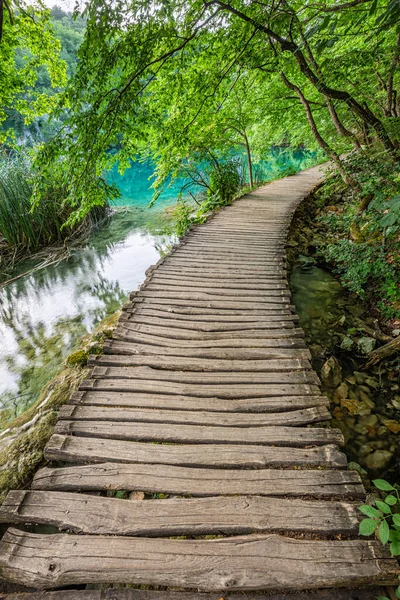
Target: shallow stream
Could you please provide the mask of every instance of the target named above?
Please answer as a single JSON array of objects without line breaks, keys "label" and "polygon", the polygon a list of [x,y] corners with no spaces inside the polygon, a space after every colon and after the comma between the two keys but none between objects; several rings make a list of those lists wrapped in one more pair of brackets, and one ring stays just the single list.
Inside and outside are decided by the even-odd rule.
[{"label": "shallow stream", "polygon": [[291,276],[291,287],[295,306],[300,319],[300,325],[305,331],[307,344],[312,354],[314,368],[319,374],[329,358],[337,368],[328,381],[321,376],[324,391],[331,400],[332,425],[341,428],[346,442],[344,450],[353,468],[357,469],[366,477],[383,476],[392,481],[400,480],[400,383],[390,370],[378,366],[365,372],[361,369],[366,360],[356,343],[348,351],[340,347],[344,340],[360,339],[363,322],[368,323],[368,318],[360,301],[348,293],[329,272],[312,264],[309,257],[299,257]]}]

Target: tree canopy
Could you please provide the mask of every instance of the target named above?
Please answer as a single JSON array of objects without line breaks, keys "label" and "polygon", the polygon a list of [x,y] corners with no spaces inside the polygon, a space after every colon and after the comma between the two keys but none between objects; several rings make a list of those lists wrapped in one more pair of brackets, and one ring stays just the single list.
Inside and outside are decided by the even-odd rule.
[{"label": "tree canopy", "polygon": [[336,163],[345,180],[352,182],[339,157],[343,153],[376,141],[389,156],[397,156],[399,141],[399,70],[400,35],[399,28],[400,6],[398,0],[355,0],[344,2],[333,0],[301,2],[297,0],[231,0],[148,1],[142,0],[91,0],[84,11],[87,27],[75,75],[70,81],[58,109],[69,107],[68,121],[56,138],[41,151],[40,160],[45,175],[47,165],[59,164],[66,174],[69,188],[68,201],[76,207],[75,218],[80,218],[94,205],[103,203],[106,197],[114,193],[101,177],[105,169],[118,161],[122,170],[137,152],[148,152],[158,160],[158,186],[192,154],[206,148],[210,150],[223,138],[250,145],[254,153],[275,143],[297,144],[305,142],[310,148],[319,148]]}]

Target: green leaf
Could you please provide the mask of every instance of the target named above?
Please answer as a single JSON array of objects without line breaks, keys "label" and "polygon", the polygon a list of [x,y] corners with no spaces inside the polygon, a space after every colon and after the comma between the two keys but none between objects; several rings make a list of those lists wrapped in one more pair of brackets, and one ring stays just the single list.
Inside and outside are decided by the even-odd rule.
[{"label": "green leaf", "polygon": [[400,541],[400,531],[397,531],[393,529],[390,529],[389,537],[389,541]]},{"label": "green leaf", "polygon": [[385,503],[391,506],[395,505],[397,503],[397,499],[396,497],[392,495],[388,495],[385,499]]},{"label": "green leaf", "polygon": [[376,503],[377,508],[386,514],[390,514],[391,512],[391,510],[389,506],[384,502],[377,500]]},{"label": "green leaf", "polygon": [[398,586],[395,592],[395,594],[396,598],[400,599],[400,586]]},{"label": "green leaf", "polygon": [[393,518],[393,521],[396,526],[400,526],[400,514],[394,514],[392,518]]},{"label": "green leaf", "polygon": [[395,490],[395,489],[391,484],[384,480],[380,479],[375,479],[377,480],[373,480],[373,483],[377,489],[384,491],[391,491]]},{"label": "green leaf", "polygon": [[379,596],[375,599],[378,600],[391,600],[388,598],[383,596]]},{"label": "green leaf", "polygon": [[386,520],[383,520],[380,524],[378,532],[380,540],[384,546],[389,540],[389,526]]},{"label": "green leaf", "polygon": [[360,512],[368,517],[373,518],[379,518],[379,520],[382,516],[382,513],[373,507],[369,505],[363,505],[359,507]]},{"label": "green leaf", "polygon": [[362,520],[359,525],[359,534],[363,536],[368,536],[372,534],[375,530],[379,522],[373,519],[368,518]]}]

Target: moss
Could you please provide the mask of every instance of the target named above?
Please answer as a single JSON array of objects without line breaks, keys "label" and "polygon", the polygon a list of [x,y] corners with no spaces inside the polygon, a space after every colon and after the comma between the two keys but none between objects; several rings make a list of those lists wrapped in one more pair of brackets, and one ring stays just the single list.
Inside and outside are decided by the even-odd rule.
[{"label": "moss", "polygon": [[71,367],[78,366],[83,366],[87,364],[89,353],[87,350],[79,350],[77,351],[72,353],[67,357],[66,362],[67,366]]}]

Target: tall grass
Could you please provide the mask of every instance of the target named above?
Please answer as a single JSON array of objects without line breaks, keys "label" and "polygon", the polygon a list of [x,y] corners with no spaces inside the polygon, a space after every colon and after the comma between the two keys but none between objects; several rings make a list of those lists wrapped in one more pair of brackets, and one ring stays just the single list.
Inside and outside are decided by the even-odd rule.
[{"label": "tall grass", "polygon": [[[65,187],[55,176],[49,187],[49,191],[46,197],[42,198],[38,205],[32,206],[31,200],[34,174],[30,160],[26,155],[21,154],[12,157],[0,159],[0,235],[6,243],[8,247],[32,253],[45,246],[58,245],[75,233],[69,227],[62,227],[69,215],[69,210],[63,202],[67,194]],[[105,209],[99,209],[91,215],[85,224],[79,226],[79,230],[89,227],[101,217],[105,217]]]}]

